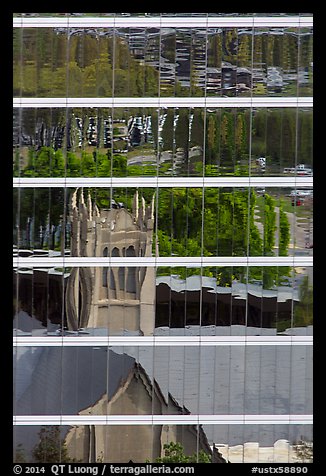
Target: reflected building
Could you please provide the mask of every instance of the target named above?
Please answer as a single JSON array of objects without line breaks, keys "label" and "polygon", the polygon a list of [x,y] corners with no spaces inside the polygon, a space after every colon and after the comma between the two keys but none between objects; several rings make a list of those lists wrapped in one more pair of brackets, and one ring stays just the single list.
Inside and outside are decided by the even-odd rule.
[{"label": "reflected building", "polygon": [[[105,461],[118,462],[153,460],[162,455],[164,443],[181,442],[187,455],[193,454],[199,448],[212,457],[214,462],[224,462],[221,453],[227,461],[230,453],[231,461],[238,462],[237,450],[244,449],[247,458],[259,452],[270,454],[273,447],[283,462],[291,461],[285,451],[303,436],[309,441],[312,437],[310,426],[306,425],[304,436],[299,424],[290,429],[285,425],[279,424],[273,427],[267,425],[257,426],[253,425],[243,428],[231,425],[180,425],[170,424],[138,426],[127,421],[138,415],[139,421],[152,416],[172,419],[179,415],[203,414],[232,415],[245,413],[258,416],[261,404],[272,415],[287,415],[291,408],[293,413],[310,413],[312,405],[311,380],[312,351],[301,348],[293,348],[289,345],[277,349],[273,346],[244,348],[236,347],[226,354],[225,349],[212,347],[200,349],[196,347],[181,348],[171,347],[109,347],[67,347],[62,351],[60,347],[36,348],[21,347],[17,352],[14,361],[16,396],[15,411],[17,416],[23,415],[54,416],[60,412],[65,417],[75,415],[91,418],[106,416],[111,425],[107,427],[93,423],[86,425],[77,425],[70,429],[64,429],[63,437],[71,457],[83,462],[94,462],[103,455]],[[30,429],[27,437],[23,427],[17,429],[17,440],[29,453],[38,442],[38,429]],[[115,415],[124,420],[123,426],[114,426]],[[296,387],[291,389],[291,381],[296,381]],[[169,367],[173,361],[173,372]]]},{"label": "reflected building", "polygon": [[[75,330],[86,327],[101,328],[109,328],[111,333],[121,332],[124,328],[131,331],[138,332],[142,335],[152,335],[154,330],[155,312],[155,273],[154,268],[134,267],[113,267],[107,268],[74,268],[69,276],[66,287],[66,308],[68,329]],[[86,204],[82,189],[78,195],[77,190],[71,197],[71,256],[86,257],[143,257],[152,255],[154,217],[154,197],[148,206],[143,198],[139,199],[138,192],[134,196],[132,213],[128,212],[123,204],[115,205],[109,210],[99,210],[88,195]]]},{"label": "reflected building", "polygon": [[[119,463],[131,461],[138,463],[148,460],[152,461],[161,456],[166,443],[182,441],[185,454],[191,455],[200,450],[211,456],[213,463],[222,463],[226,462],[216,448],[210,444],[201,425],[182,426],[170,424],[158,425],[154,427],[131,425],[127,423],[128,415],[149,415],[152,411],[156,415],[189,415],[190,411],[184,405],[180,405],[166,387],[162,390],[155,379],[151,378],[143,367],[132,355],[125,352],[87,347],[66,349],[63,356],[62,365],[65,372],[60,376],[59,359],[59,348],[31,350],[26,348],[20,350],[14,365],[17,383],[16,390],[17,398],[15,410],[17,415],[36,414],[56,414],[62,394],[64,402],[62,412],[67,415],[125,415],[126,423],[120,427],[109,427],[95,425],[78,425],[63,433],[63,438],[70,456],[77,461],[86,463],[97,462],[102,460]],[[26,451],[30,452],[37,443],[37,430],[29,432],[27,439],[23,431],[18,432],[18,441]],[[73,382],[78,383],[78,399],[74,399],[74,387]],[[147,370],[150,371],[149,362],[146,362]]]},{"label": "reflected building", "polygon": [[312,96],[313,88],[313,22],[311,14],[64,14],[14,14],[13,65],[14,118],[13,127],[14,220],[13,326],[14,330],[14,458],[16,462],[152,462],[165,456],[166,444],[179,443],[184,453],[198,460],[203,456],[212,463],[237,462],[302,463],[312,462],[313,200]]},{"label": "reflected building", "polygon": [[[275,335],[281,332],[309,335],[312,333],[312,305],[304,299],[300,289],[307,279],[310,284],[311,269],[302,276],[298,274],[298,281],[294,290],[290,285],[279,286],[273,290],[264,289],[261,284],[234,283],[232,287],[217,285],[216,278],[194,275],[184,279],[177,276],[156,276],[154,267],[140,268],[124,268],[124,273],[140,284],[140,293],[138,298],[136,292],[125,295],[125,291],[119,287],[119,268],[93,268],[76,268],[64,274],[54,269],[44,270],[20,270],[13,274],[14,299],[18,293],[20,305],[19,313],[14,307],[14,327],[17,333],[36,333],[69,332],[105,333],[111,335],[121,335],[126,332],[135,335],[164,335],[166,328],[172,333],[184,328],[201,330],[206,335],[214,334],[221,335],[229,333],[232,328],[243,329],[243,332],[265,335]],[[293,310],[303,308],[307,319],[304,323],[293,325]],[[106,284],[105,278],[111,273],[111,290]],[[123,297],[116,298],[116,286]],[[30,299],[33,294],[34,307],[32,311]],[[117,279],[117,287],[113,282],[115,275]],[[65,297],[63,304],[62,299],[63,288]],[[308,284],[308,293],[312,285]],[[100,286],[96,286],[98,278]]]}]

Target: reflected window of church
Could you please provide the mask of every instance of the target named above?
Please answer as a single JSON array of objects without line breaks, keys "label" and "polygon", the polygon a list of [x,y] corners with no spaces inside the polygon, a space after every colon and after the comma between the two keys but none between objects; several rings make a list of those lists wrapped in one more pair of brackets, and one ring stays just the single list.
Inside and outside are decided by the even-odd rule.
[{"label": "reflected window of church", "polygon": [[119,286],[120,290],[124,290],[125,288],[125,269],[124,267],[120,267],[118,272]]},{"label": "reflected window of church", "polygon": [[[108,268],[103,268],[102,275],[102,285],[103,287],[107,287],[108,285],[108,281],[107,283],[108,277]],[[108,249],[106,246],[103,251],[103,256],[106,257],[108,256]]]},{"label": "reflected window of church", "polygon": [[[130,267],[129,269],[128,267],[127,278],[126,287],[126,291],[132,293],[136,293],[136,268],[132,267]],[[129,257],[134,257],[137,255],[133,246],[129,246],[126,251],[126,256]]]},{"label": "reflected window of church", "polygon": [[135,257],[136,255],[135,250],[133,246],[129,246],[126,251],[126,256],[129,257]]},{"label": "reflected window of church", "polygon": [[116,287],[114,275],[112,269],[110,271],[110,281],[109,286],[111,290],[116,290]]}]

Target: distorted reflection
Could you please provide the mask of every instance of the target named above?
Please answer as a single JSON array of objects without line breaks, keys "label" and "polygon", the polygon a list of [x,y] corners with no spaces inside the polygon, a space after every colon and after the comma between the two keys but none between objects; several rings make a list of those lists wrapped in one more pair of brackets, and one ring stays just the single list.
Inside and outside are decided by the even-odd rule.
[{"label": "distorted reflection", "polygon": [[[95,225],[96,220],[104,220],[101,233],[114,235],[118,230],[112,226],[116,215],[120,217],[119,229],[121,242],[128,237],[126,244],[117,248],[118,256],[145,256],[144,233],[150,231],[146,250],[147,256],[153,255],[163,257],[176,256],[232,256],[236,257],[251,256],[313,256],[313,189],[307,188],[276,187],[272,188],[232,188],[226,187],[186,188],[173,188],[139,188],[89,189],[77,191],[81,201],[88,204],[79,206],[72,215],[69,203],[76,194],[74,189],[21,188],[14,191],[14,225],[13,230],[15,253],[21,256],[76,256],[74,249],[77,245],[76,231],[72,232],[73,226],[84,230],[84,239],[89,240],[86,257],[103,256],[104,250],[94,246],[94,235],[100,224]],[[138,193],[139,211],[144,217],[144,223],[140,223],[133,202]],[[81,225],[85,213],[89,215],[87,227]],[[131,222],[140,234],[132,233]],[[133,235],[134,244],[128,242]],[[86,207],[87,211],[82,211],[82,206]]]},{"label": "distorted reflection", "polygon": [[[183,328],[188,329],[210,328],[212,333],[236,332],[237,326],[261,333],[266,329],[282,332],[304,327],[308,333],[312,323],[312,273],[310,268],[294,268],[287,266],[275,267],[271,266],[246,268],[239,266],[230,267],[186,268],[182,267],[160,268],[132,264],[125,266],[58,268],[16,269],[14,275],[14,328],[21,332],[40,334],[44,332],[92,332],[99,328],[105,333],[121,335],[126,331],[139,335],[151,335],[167,327],[171,329]],[[250,255],[272,255],[311,254],[312,222],[309,213],[313,198],[307,194],[304,198],[307,210],[296,214],[284,211],[285,195],[281,200],[277,193],[273,196],[264,191],[263,195],[251,193],[251,199],[257,206],[248,208],[248,192],[206,189],[205,200],[206,205],[204,226],[202,230],[201,215],[197,209],[201,202],[201,189],[187,189],[162,190],[158,200],[159,214],[157,238],[154,232],[156,195],[153,190],[147,190],[146,199],[136,191],[132,197],[118,193],[108,208],[98,206],[91,194],[77,189],[71,193],[67,210],[67,222],[65,227],[58,209],[58,222],[50,224],[46,210],[44,216],[46,226],[42,227],[38,214],[39,238],[35,237],[35,220],[27,216],[26,234],[20,233],[22,247],[14,247],[14,256],[29,257],[32,265],[34,257],[69,255],[74,257],[140,258],[154,256],[200,256],[200,234],[203,229],[205,254],[229,255],[242,256],[246,254],[248,238],[243,232],[248,216],[242,212],[247,209],[252,221],[249,237]],[[97,191],[97,200],[107,204],[110,194]],[[187,203],[193,203],[192,213],[187,214]],[[27,249],[33,242],[43,247]],[[168,202],[173,197],[173,216]],[[37,200],[37,206],[41,206],[43,201]],[[51,247],[56,243],[57,251]],[[233,229],[229,224],[233,219]],[[276,222],[276,210],[279,216]]]},{"label": "distorted reflection", "polygon": [[[63,349],[56,347],[18,348],[14,359],[15,381],[16,388],[15,401],[17,415],[116,415],[151,415],[200,414],[204,415],[265,414],[269,415],[312,414],[312,350],[311,346],[254,346],[206,346],[200,349],[195,346],[176,347],[158,345],[154,348],[150,346],[131,347],[126,345],[122,347],[67,347]],[[294,378],[296,383],[295,389],[290,384]],[[232,388],[231,397],[228,391]],[[65,399],[60,401],[60,395]]]},{"label": "distorted reflection", "polygon": [[[116,426],[112,425],[64,426],[46,425],[42,427],[36,426],[17,426],[14,431],[14,438],[15,442],[13,459],[15,463],[30,462],[36,463],[107,462],[172,462],[200,462],[204,463],[217,462],[246,463],[313,463],[313,444],[308,435],[311,430],[310,425],[294,425],[294,432],[284,425],[271,426],[263,425],[253,435],[254,440],[247,439],[247,432],[237,425],[232,425],[239,435],[243,435],[241,443],[235,444],[231,438],[221,436],[227,435],[232,426],[222,425],[216,425],[214,431],[218,442],[208,449],[202,430],[198,433],[198,450],[191,444],[196,436],[196,431],[194,427],[189,425],[179,425],[174,427],[170,425],[162,426],[139,425],[134,427]],[[176,459],[163,458],[167,453],[163,447],[166,441],[169,450],[176,450]],[[273,443],[269,443],[265,435],[275,434]],[[248,424],[248,435],[253,432],[253,426]],[[122,442],[125,441],[132,443],[130,448]],[[99,443],[100,450],[96,451],[95,443]],[[300,433],[301,437],[297,440],[294,435]],[[113,455],[110,450],[111,444],[115,451]],[[206,425],[209,431],[213,430],[212,426]],[[115,455],[119,455],[120,459],[116,459]],[[141,439],[135,435],[142,435]]]},{"label": "distorted reflection", "polygon": [[[71,347],[62,349],[54,347],[19,348],[14,363],[16,396],[15,405],[16,415],[78,415],[82,416],[111,415],[168,415],[172,416],[194,414],[208,415],[261,414],[310,414],[312,407],[312,388],[311,379],[312,351],[299,346],[266,347],[262,350],[259,345],[249,348],[240,347],[202,348],[200,362],[198,358],[199,348],[159,347],[155,349],[148,347]],[[225,444],[233,446],[246,444],[247,457],[251,456],[249,441],[266,447],[280,446],[275,460],[286,456],[283,451],[304,436],[300,425],[283,428],[282,424],[267,426],[247,425],[240,432],[236,425],[208,425],[182,426],[174,424],[157,425],[143,432],[141,426],[126,422],[115,428],[113,444],[110,428],[79,425],[76,429],[77,433],[69,431],[64,436],[69,454],[81,461],[96,461],[103,452],[104,461],[128,462],[132,453],[134,462],[144,462],[146,458],[153,459],[162,455],[164,443],[180,441],[188,455],[202,449],[211,457],[213,462],[222,462],[219,444],[222,448],[224,458],[229,458]],[[312,441],[311,428],[308,424],[304,430],[305,440]],[[294,377],[296,382],[295,388],[290,385]],[[137,435],[142,444],[136,444],[135,439]],[[232,453],[234,458],[238,456],[234,448]],[[169,362],[174,362],[173,369],[169,367]],[[232,397],[228,394],[231,387]],[[286,441],[277,443],[281,438]]]},{"label": "distorted reflection", "polygon": [[[188,409],[178,403],[170,393],[165,397],[156,381],[151,379],[140,363],[126,353],[117,353],[110,350],[87,348],[65,348],[62,355],[62,381],[59,377],[58,368],[60,349],[51,348],[19,349],[17,358],[18,366],[16,401],[16,414],[57,414],[61,399],[59,396],[62,392],[64,405],[61,410],[65,414],[92,415],[149,415],[154,408],[155,414],[186,415],[190,413]],[[75,430],[67,433],[64,440],[68,452],[73,454],[78,461],[87,462],[97,462],[102,455],[104,461],[127,462],[131,459],[136,463],[159,457],[163,454],[164,444],[173,441],[182,441],[185,453],[189,455],[201,450],[205,452],[213,462],[225,462],[217,450],[212,449],[201,426],[191,426],[183,428],[179,425],[169,424],[150,427],[127,424],[116,428],[79,425]],[[47,378],[41,378],[42,367],[47,369]],[[78,385],[78,396],[74,398]],[[95,366],[91,363],[95,358]]]},{"label": "distorted reflection", "polygon": [[[67,282],[66,291],[66,307],[68,328],[72,330],[87,327],[109,327],[113,333],[123,329],[122,323],[126,329],[145,335],[153,334],[155,309],[154,304],[154,292],[147,292],[152,289],[155,278],[155,271],[153,267],[146,268],[132,267],[127,268],[121,267],[111,267],[109,275],[106,268],[74,268],[71,272]],[[109,210],[99,209],[96,205],[93,207],[90,194],[86,205],[82,191],[77,203],[77,190],[71,197],[71,256],[92,256],[133,257],[151,256],[152,250],[154,219],[154,199],[147,206],[143,197],[139,202],[138,192],[134,195],[131,213],[126,210],[122,203],[118,204],[114,202]]]},{"label": "distorted reflection", "polygon": [[[25,27],[22,47],[18,29],[14,28],[14,95],[26,97],[61,97],[67,94],[72,97],[93,97],[168,96],[202,96],[206,95],[249,96],[252,89],[255,95],[279,95],[296,96],[299,88],[299,94],[303,96],[312,95],[313,68],[312,63],[312,29],[301,27],[299,32],[292,28],[208,28],[189,27],[179,28],[84,28],[62,27],[37,29]],[[66,70],[67,53],[70,59]],[[30,47],[26,48],[27,40]],[[42,48],[40,53],[38,45]]]},{"label": "distorted reflection", "polygon": [[[205,110],[201,108],[170,107],[154,108],[102,108],[58,108],[54,109],[38,108],[14,109],[13,130],[13,171],[15,177],[97,177],[154,176],[158,175],[171,176],[246,176],[250,175],[290,177],[297,176],[313,177],[313,112],[308,108],[261,108],[253,110],[242,108],[212,108]],[[296,141],[297,134],[301,142]]]}]

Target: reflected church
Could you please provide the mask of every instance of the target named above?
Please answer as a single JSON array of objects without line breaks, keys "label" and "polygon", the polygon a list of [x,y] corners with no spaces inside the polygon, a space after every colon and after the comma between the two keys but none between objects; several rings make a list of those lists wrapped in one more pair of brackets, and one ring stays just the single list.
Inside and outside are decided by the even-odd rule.
[{"label": "reflected church", "polygon": [[[155,268],[135,267],[125,267],[97,268],[74,268],[67,281],[65,297],[68,329],[76,330],[80,328],[109,328],[112,333],[121,332],[125,329],[145,335],[152,335],[154,331],[155,311]],[[138,192],[134,195],[132,213],[122,206],[99,210],[88,195],[87,204],[85,203],[83,191],[76,190],[71,199],[71,256],[108,257],[138,257],[151,256],[153,235],[154,217],[153,213],[154,203],[154,196],[151,203],[147,206],[143,197],[139,200]]]}]

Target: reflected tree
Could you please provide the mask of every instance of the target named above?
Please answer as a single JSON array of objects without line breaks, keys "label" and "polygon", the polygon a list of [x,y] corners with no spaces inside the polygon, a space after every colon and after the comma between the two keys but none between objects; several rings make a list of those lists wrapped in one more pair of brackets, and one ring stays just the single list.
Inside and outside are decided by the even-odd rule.
[{"label": "reflected tree", "polygon": [[299,461],[299,462],[306,463],[312,463],[313,461],[313,442],[311,441],[307,441],[303,439],[298,440],[293,446],[294,450]]},{"label": "reflected tree", "polygon": [[33,462],[40,463],[77,462],[73,459],[68,456],[68,450],[65,442],[60,433],[60,428],[56,426],[42,427],[39,433],[39,441],[34,447],[32,452]]},{"label": "reflected tree", "polygon": [[295,326],[305,326],[312,325],[313,321],[313,288],[309,281],[309,276],[304,276],[301,283],[299,290],[299,301],[296,305],[294,311],[294,322]]},{"label": "reflected tree", "polygon": [[27,462],[26,457],[25,450],[22,445],[23,444],[18,444],[15,451],[13,461],[15,463],[25,463]]},{"label": "reflected tree", "polygon": [[287,256],[288,254],[288,249],[290,241],[290,224],[286,214],[283,207],[283,204],[280,204],[279,211],[279,245],[278,243],[279,249],[279,256]]},{"label": "reflected tree", "polygon": [[172,442],[164,444],[164,456],[156,459],[154,463],[211,463],[211,455],[206,453],[202,450],[189,456],[185,455],[183,446],[179,443]]}]

